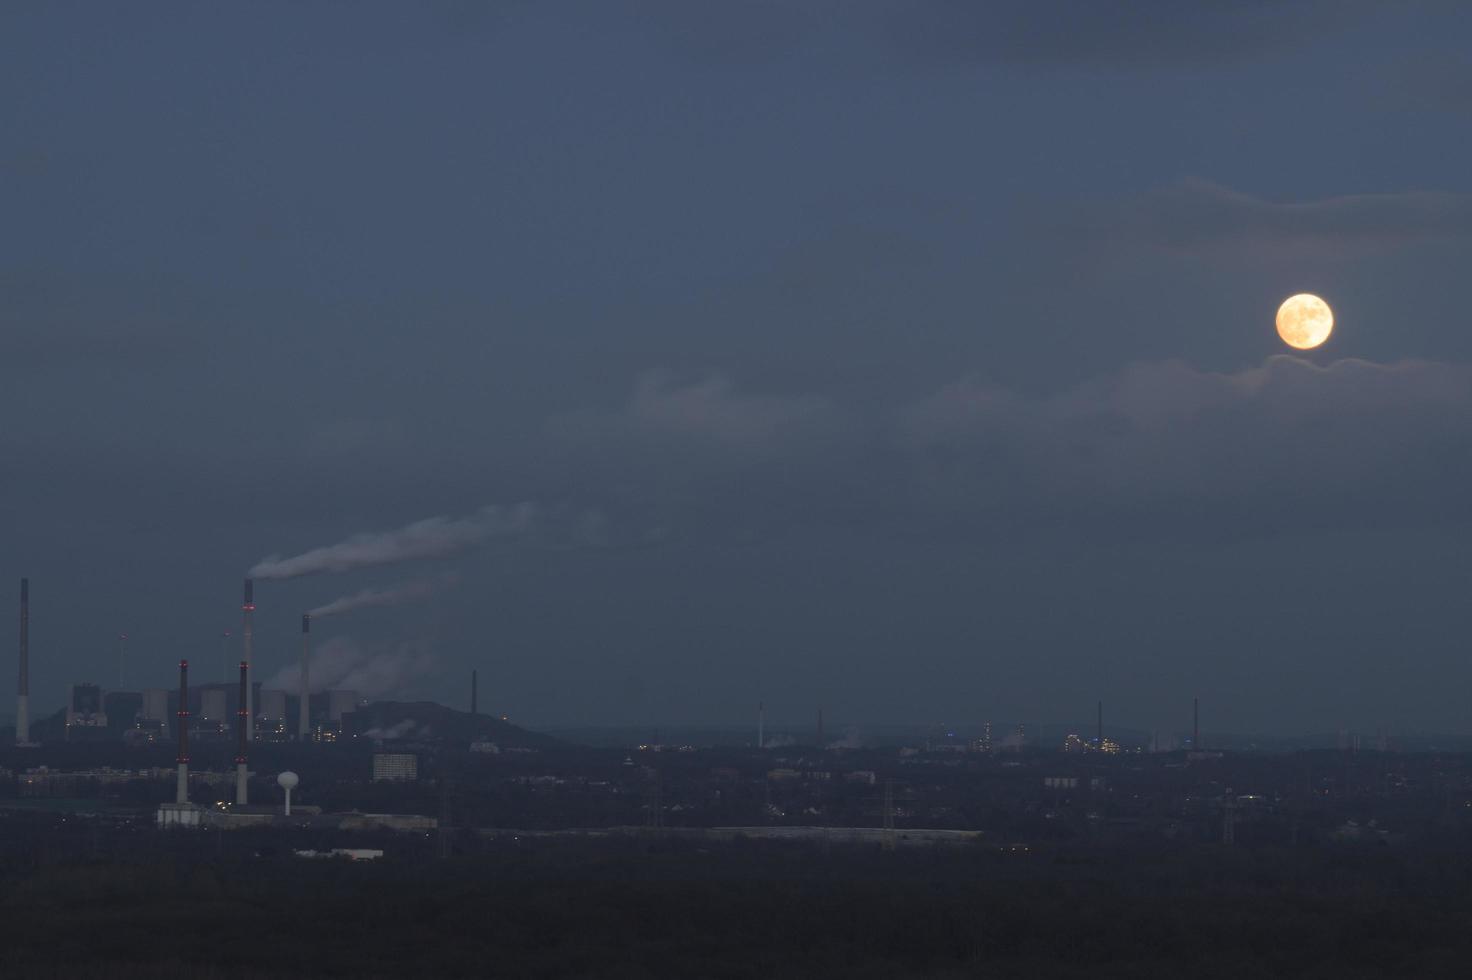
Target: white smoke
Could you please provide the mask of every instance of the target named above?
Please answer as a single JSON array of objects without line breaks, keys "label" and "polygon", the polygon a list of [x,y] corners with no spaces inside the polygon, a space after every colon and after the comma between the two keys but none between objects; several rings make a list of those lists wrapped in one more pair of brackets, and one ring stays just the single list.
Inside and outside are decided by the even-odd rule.
[{"label": "white smoke", "polygon": [[363,608],[394,606],[427,598],[455,584],[458,579],[452,575],[447,575],[437,579],[420,579],[382,588],[368,588],[354,594],[344,596],[308,612],[309,616],[315,619],[344,613]]},{"label": "white smoke", "polygon": [[[363,698],[376,699],[401,691],[418,679],[432,673],[438,664],[432,654],[405,643],[392,650],[365,652],[353,641],[344,637],[334,637],[311,651],[309,672],[310,691],[351,690]],[[297,692],[300,688],[300,668],[297,663],[283,668],[265,684],[266,688]]]},{"label": "white smoke", "polygon": [[319,547],[291,557],[271,556],[257,563],[247,574],[255,579],[283,579],[326,572],[340,573],[364,567],[397,563],[410,560],[448,557],[478,546],[492,539],[528,533],[536,523],[539,511],[533,503],[523,503],[512,507],[489,505],[464,518],[433,517],[415,522],[395,530],[359,533],[335,544]]},{"label": "white smoke", "polygon": [[828,743],[826,749],[860,749],[864,747],[864,743],[857,728],[848,728],[842,738]]},{"label": "white smoke", "polygon": [[[416,723],[411,719],[406,719],[387,727],[374,726],[363,733],[364,737],[373,739],[388,740],[393,740],[406,737],[415,731]],[[428,725],[424,733],[428,734]]]}]

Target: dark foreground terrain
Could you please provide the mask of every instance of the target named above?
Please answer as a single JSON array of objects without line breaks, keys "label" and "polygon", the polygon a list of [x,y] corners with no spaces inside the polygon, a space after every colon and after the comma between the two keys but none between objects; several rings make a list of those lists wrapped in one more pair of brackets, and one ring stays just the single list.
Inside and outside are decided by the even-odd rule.
[{"label": "dark foreground terrain", "polygon": [[1001,849],[988,845],[887,850],[754,841],[712,845],[656,839],[493,841],[439,860],[430,845],[367,862],[292,858],[289,842],[211,834],[152,834],[114,851],[99,833],[69,826],[54,835],[80,853],[56,845],[22,854],[7,846],[0,878],[0,975],[7,977],[297,978],[304,977],[1033,977],[1462,977],[1472,956],[1472,854],[1452,841],[1441,847],[1278,850],[1193,846],[1149,851]]}]

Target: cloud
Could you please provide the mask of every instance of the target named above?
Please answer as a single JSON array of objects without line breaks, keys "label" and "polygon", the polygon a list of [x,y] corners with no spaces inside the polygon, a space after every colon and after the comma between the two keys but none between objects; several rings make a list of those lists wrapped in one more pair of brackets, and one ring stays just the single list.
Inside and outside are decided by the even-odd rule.
[{"label": "cloud", "polygon": [[1149,0],[1128,4],[1103,4],[1088,0],[994,0],[985,4],[963,0],[933,0],[927,4],[897,3],[887,6],[886,24],[891,41],[908,49],[915,58],[1122,68],[1150,68],[1238,61],[1308,44],[1343,26],[1362,6],[1354,3],[1329,4],[1326,0],[1185,4],[1162,0]]},{"label": "cloud", "polygon": [[1428,107],[1455,113],[1466,113],[1472,110],[1472,70],[1458,53],[1419,50],[1396,65],[1389,83],[1391,90],[1399,94],[1401,100],[1400,107],[1407,110],[1417,110]]},{"label": "cloud", "polygon": [[1011,499],[1039,492],[1050,497],[1141,502],[1171,498],[1254,499],[1291,494],[1319,495],[1328,500],[1361,494],[1414,492],[1418,487],[1460,496],[1466,489],[1468,449],[1472,449],[1472,367],[1410,360],[1388,365],[1342,359],[1323,368],[1291,356],[1274,356],[1260,366],[1233,373],[1206,372],[1177,361],[1134,364],[1113,375],[1048,396],[1031,397],[973,380],[955,383],[906,410],[900,423],[901,438],[923,459],[963,460],[948,471],[962,479],[987,474],[986,485]]},{"label": "cloud", "polygon": [[630,422],[645,431],[712,439],[727,443],[753,444],[796,435],[812,434],[831,429],[835,421],[833,409],[826,400],[813,395],[790,396],[739,394],[728,380],[716,376],[688,386],[672,386],[660,375],[646,375],[638,384],[628,412]]},{"label": "cloud", "polygon": [[684,385],[673,384],[662,372],[648,372],[639,378],[628,404],[611,416],[586,413],[555,418],[550,426],[554,433],[575,438],[636,440],[729,450],[769,451],[792,442],[831,437],[843,429],[842,415],[828,399],[817,395],[756,394],[740,391],[727,378],[716,376]]},{"label": "cloud", "polygon": [[647,0],[645,22],[682,49],[706,61],[759,63],[790,54],[800,54],[809,62],[849,41],[901,57],[910,66],[958,63],[1022,63],[1132,69],[1235,62],[1301,48],[1344,28],[1370,6],[1351,0],[1291,0],[1183,4],[1164,0],[1143,0],[1130,4],[1103,4],[1089,0],[926,0],[810,0],[800,3],[759,0],[738,4],[709,0]]},{"label": "cloud", "polygon": [[[1036,393],[976,379],[962,379],[906,403],[852,405],[815,397],[754,398],[723,382],[676,388],[647,384],[630,407],[585,424],[599,439],[563,447],[572,469],[617,492],[635,513],[642,503],[646,522],[665,521],[670,543],[699,538],[747,542],[848,529],[873,537],[968,533],[1005,527],[1074,527],[1092,534],[1138,534],[1143,520],[1173,533],[1216,535],[1235,529],[1354,522],[1373,512],[1380,521],[1414,522],[1472,510],[1472,366],[1421,361],[1382,364],[1343,359],[1323,367],[1286,354],[1236,372],[1209,372],[1180,361],[1139,363],[1051,393]],[[597,446],[597,462],[579,452]]]},{"label": "cloud", "polygon": [[[362,698],[375,699],[399,693],[423,678],[433,675],[437,667],[437,657],[412,644],[401,644],[393,649],[367,652],[346,637],[334,637],[314,648],[310,653],[309,675],[310,689],[314,692],[333,690],[352,690]],[[300,665],[291,664],[278,671],[263,687],[296,693],[300,686]]]},{"label": "cloud", "polygon": [[336,544],[315,548],[292,557],[270,556],[257,564],[246,574],[258,579],[283,579],[326,572],[339,573],[361,568],[423,559],[446,558],[473,548],[493,539],[530,533],[538,516],[538,508],[529,502],[510,507],[489,505],[464,518],[452,519],[441,516],[421,520],[391,531],[358,533]]},{"label": "cloud", "polygon": [[1240,248],[1282,250],[1309,247],[1320,253],[1327,249],[1337,253],[1383,250],[1429,239],[1457,238],[1472,235],[1472,195],[1427,191],[1342,196],[1307,202],[1269,202],[1203,179],[1188,179],[1141,196],[1105,218],[1110,235],[1129,231],[1165,248],[1187,252]]}]

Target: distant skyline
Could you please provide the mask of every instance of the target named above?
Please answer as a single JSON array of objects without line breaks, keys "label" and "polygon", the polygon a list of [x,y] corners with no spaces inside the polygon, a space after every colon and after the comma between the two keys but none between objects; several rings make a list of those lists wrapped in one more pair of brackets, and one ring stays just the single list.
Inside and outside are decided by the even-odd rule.
[{"label": "distant skyline", "polygon": [[[294,670],[302,612],[335,608],[315,630],[323,666],[395,696],[461,705],[470,669],[479,669],[481,706],[529,726],[743,723],[764,700],[775,725],[825,708],[832,722],[1088,721],[1099,697],[1122,726],[1173,731],[1198,692],[1219,731],[1295,734],[1353,729],[1471,733],[1472,344],[1462,287],[1472,255],[1472,10],[1454,3],[1145,4],[1109,13],[1087,0],[980,3],[855,0],[526,4],[438,1],[421,4],[7,4],[0,15],[0,392],[0,512],[7,530],[0,618],[16,615],[19,578],[31,578],[31,717],[55,710],[72,681],[115,679],[118,633],[128,633],[126,677],[165,688],[180,656],[215,671],[225,629],[238,637],[240,580],[256,569],[255,678]],[[1324,296],[1337,320],[1325,347],[1295,354],[1274,333],[1277,304],[1298,291]]]}]

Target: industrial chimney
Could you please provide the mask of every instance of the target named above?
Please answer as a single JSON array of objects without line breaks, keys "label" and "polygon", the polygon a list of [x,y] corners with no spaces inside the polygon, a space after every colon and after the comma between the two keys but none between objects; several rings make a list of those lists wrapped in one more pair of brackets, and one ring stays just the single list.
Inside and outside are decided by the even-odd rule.
[{"label": "industrial chimney", "polygon": [[29,741],[29,672],[28,668],[29,642],[29,583],[27,578],[22,578],[20,583],[21,589],[18,664],[18,676],[16,722],[16,741],[18,745],[27,745]]},{"label": "industrial chimney", "polygon": [[[245,707],[248,726],[253,729],[255,716],[253,700],[253,692],[249,676],[252,663],[252,649],[253,639],[252,624],[255,607],[253,596],[253,580],[248,578],[244,580],[242,614],[242,659],[246,666],[247,678],[245,700]],[[253,738],[253,730],[248,733],[248,738]]]},{"label": "industrial chimney", "polygon": [[301,741],[308,740],[310,729],[310,690],[309,677],[310,615],[304,614],[301,621],[302,645],[300,672],[300,694],[298,734]]},{"label": "industrial chimney", "polygon": [[478,675],[476,670],[472,670],[470,696],[470,713],[474,715],[478,714]]},{"label": "industrial chimney", "polygon": [[178,720],[178,746],[176,804],[188,804],[188,766],[189,762],[188,741],[189,722],[187,660],[181,660],[179,664],[180,672],[179,705],[177,714]]},{"label": "industrial chimney", "polygon": [[248,783],[247,756],[249,715],[246,703],[248,695],[248,664],[242,660],[239,666],[239,683],[240,687],[238,705],[238,749],[236,759],[236,805],[243,806],[247,804]]}]

